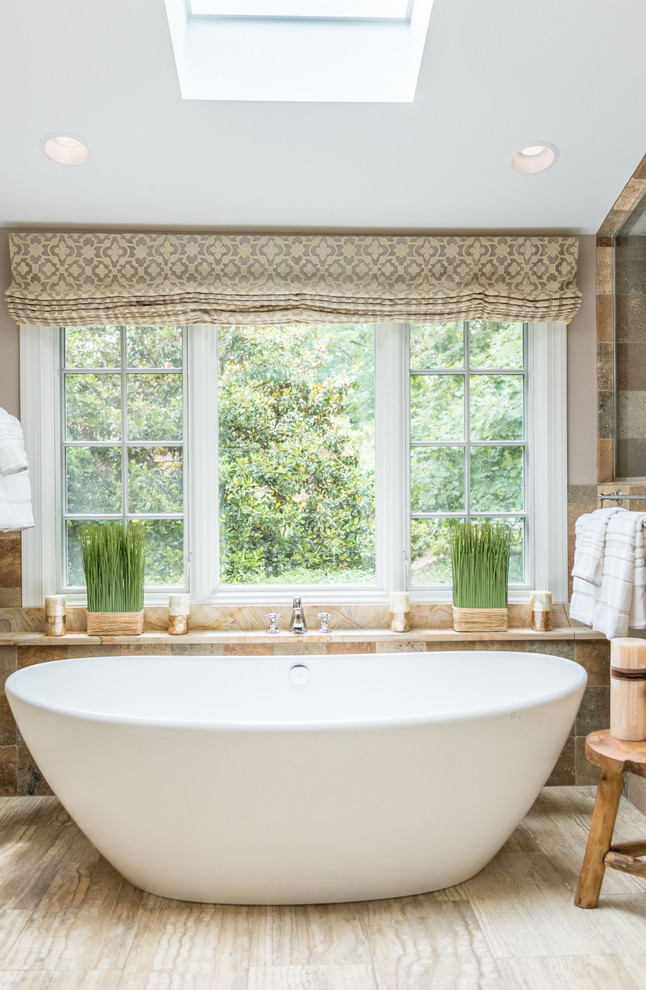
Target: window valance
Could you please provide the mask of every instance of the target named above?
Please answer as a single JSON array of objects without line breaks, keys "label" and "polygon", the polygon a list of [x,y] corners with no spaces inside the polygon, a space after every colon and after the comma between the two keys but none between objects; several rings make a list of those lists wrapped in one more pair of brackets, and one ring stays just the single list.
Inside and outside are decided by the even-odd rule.
[{"label": "window valance", "polygon": [[581,295],[575,283],[579,241],[574,237],[542,236],[402,236],[128,233],[56,233],[15,233],[10,236],[12,283],[5,295],[11,317],[21,324],[50,325],[249,323],[260,325],[293,322],[425,321],[459,319],[569,321],[578,310]]}]

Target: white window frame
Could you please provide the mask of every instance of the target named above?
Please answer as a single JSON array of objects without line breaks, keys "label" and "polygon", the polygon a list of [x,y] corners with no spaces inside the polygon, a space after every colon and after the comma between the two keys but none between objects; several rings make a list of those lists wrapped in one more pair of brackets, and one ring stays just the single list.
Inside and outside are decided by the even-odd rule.
[{"label": "white window frame", "polygon": [[[130,510],[128,492],[128,449],[158,446],[182,450],[183,492],[188,490],[188,462],[186,429],[180,440],[133,441],[127,440],[126,419],[127,381],[130,374],[160,373],[179,377],[181,382],[183,408],[186,408],[187,387],[186,362],[187,347],[186,330],[182,327],[182,361],[180,366],[167,369],[161,368],[129,367],[126,361],[126,339],[123,325],[120,329],[120,362],[118,367],[113,369],[91,369],[66,366],[63,333],[58,333],[60,350],[58,375],[60,384],[59,403],[60,414],[56,441],[60,456],[60,493],[64,505],[67,501],[65,469],[67,451],[76,447],[95,447],[95,441],[72,440],[61,435],[60,416],[64,416],[66,389],[63,379],[65,375],[78,376],[96,370],[99,375],[106,374],[113,378],[118,375],[120,382],[121,437],[117,440],[99,441],[97,445],[120,450],[122,493],[125,498],[125,512],[112,513],[113,520],[143,519],[158,520],[171,519],[183,522],[184,546],[182,573],[183,581],[181,585],[156,586],[152,588],[145,587],[145,595],[152,594],[165,599],[170,592],[188,592],[188,541],[186,537],[189,523],[186,498],[181,512],[138,513]],[[67,573],[68,564],[64,537],[66,522],[71,518],[83,522],[92,522],[91,518],[83,519],[81,513],[65,512],[61,509],[61,524],[57,529],[57,558],[59,575]],[[65,589],[65,593],[71,598],[78,597],[77,589]],[[109,514],[98,512],[98,518],[105,518]]]},{"label": "white window frame", "polygon": [[[408,367],[407,338],[400,323],[376,325],[376,538],[378,553],[376,585],[287,587],[278,585],[235,588],[219,585],[217,494],[218,490],[217,437],[217,348],[214,344],[215,327],[206,325],[188,327],[187,395],[188,438],[187,449],[189,484],[188,505],[189,571],[192,602],[207,604],[288,604],[294,591],[302,591],[310,599],[330,604],[386,602],[390,591],[405,589],[411,565],[406,556],[409,508],[407,473],[408,412],[406,405]],[[529,587],[510,587],[510,602],[527,602],[532,588],[550,589],[555,601],[567,601],[566,325],[558,323],[529,324],[528,446],[530,450],[527,487],[532,532]],[[42,606],[45,595],[59,591],[61,492],[59,390],[60,361],[59,328],[21,326],[21,416],[30,467],[35,527],[23,533],[23,606]],[[417,603],[450,601],[451,588],[411,587],[411,600]],[[166,603],[168,591],[146,593],[146,605]],[[85,604],[84,596],[67,595],[71,604]]]}]

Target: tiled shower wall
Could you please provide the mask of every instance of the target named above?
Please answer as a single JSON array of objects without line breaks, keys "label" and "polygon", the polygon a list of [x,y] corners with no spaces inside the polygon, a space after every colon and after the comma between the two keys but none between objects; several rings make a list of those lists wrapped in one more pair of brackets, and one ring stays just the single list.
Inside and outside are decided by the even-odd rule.
[{"label": "tiled shower wall", "polygon": [[621,478],[646,476],[646,236],[617,237],[615,248],[615,298],[617,414],[616,425],[616,474]]},{"label": "tiled shower wall", "polygon": [[[624,188],[598,231],[597,242],[597,368],[598,436],[597,479],[599,483],[612,482],[615,478],[646,476],[646,461],[642,460],[643,448],[641,443],[630,442],[646,440],[646,436],[630,436],[643,429],[632,427],[642,396],[625,394],[621,400],[617,392],[646,394],[646,382],[642,387],[646,339],[643,315],[640,323],[638,312],[646,315],[644,293],[643,245],[636,245],[634,252],[628,247],[626,276],[619,273],[619,284],[615,286],[615,239],[637,206],[646,194],[646,155]],[[622,405],[621,413],[628,414],[617,435],[615,431],[615,396]],[[615,305],[617,319],[615,352]],[[615,357],[617,361],[617,381],[615,381]],[[644,240],[632,236],[629,240]],[[614,463],[617,454],[617,471]]]}]

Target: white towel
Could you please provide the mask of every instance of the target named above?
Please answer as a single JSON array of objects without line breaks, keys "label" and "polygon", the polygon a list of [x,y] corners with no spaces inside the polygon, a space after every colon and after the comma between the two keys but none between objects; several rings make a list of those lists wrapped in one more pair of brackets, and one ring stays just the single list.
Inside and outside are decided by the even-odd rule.
[{"label": "white towel", "polygon": [[575,546],[574,565],[572,571],[573,577],[578,578],[596,585],[600,585],[602,576],[602,565],[607,527],[609,519],[621,509],[617,506],[608,508],[597,509],[591,513],[584,514],[577,519],[575,525],[576,542]]},{"label": "white towel", "polygon": [[643,525],[637,528],[635,542],[635,563],[629,627],[636,629],[646,629],[646,541],[644,533],[646,526],[646,520]]},{"label": "white towel", "polygon": [[31,502],[31,491],[22,429],[19,420],[0,407],[0,531],[10,531],[23,530],[34,526]]},{"label": "white towel", "polygon": [[0,475],[7,475],[19,472],[26,471],[28,466],[22,430],[19,420],[0,407]]},{"label": "white towel", "polygon": [[591,603],[595,598],[591,625],[595,630],[604,633],[609,640],[619,636],[626,636],[631,625],[635,628],[646,628],[646,607],[644,601],[644,537],[643,530],[646,523],[646,513],[633,512],[621,509],[608,520],[603,556],[601,587],[577,578],[577,593],[584,599],[578,601],[573,618],[580,618],[586,608],[588,617]]},{"label": "white towel", "polygon": [[602,580],[604,552],[607,528],[610,518],[619,512],[626,513],[627,511],[616,506],[596,510],[591,513],[584,514],[577,519],[575,525],[576,540],[575,544],[574,565],[572,571],[573,579],[573,592],[570,607],[570,616],[592,628]]},{"label": "white towel", "polygon": [[570,617],[592,628],[594,619],[595,609],[598,601],[600,588],[599,586],[575,577],[573,581],[573,589],[570,607]]},{"label": "white towel", "polygon": [[31,492],[29,476],[25,470],[19,473],[4,476],[0,476],[0,531],[24,530],[33,527],[34,523],[31,502]]}]

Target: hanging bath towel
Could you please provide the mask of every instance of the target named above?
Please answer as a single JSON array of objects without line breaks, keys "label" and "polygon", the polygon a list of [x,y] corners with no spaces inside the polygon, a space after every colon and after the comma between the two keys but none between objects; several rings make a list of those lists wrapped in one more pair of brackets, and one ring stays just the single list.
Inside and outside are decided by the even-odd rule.
[{"label": "hanging bath towel", "polygon": [[24,472],[4,476],[0,475],[0,531],[17,531],[32,528],[34,524],[31,502],[31,491],[28,473]]},{"label": "hanging bath towel", "polygon": [[0,475],[7,475],[27,471],[28,465],[22,430],[19,420],[0,407]]},{"label": "hanging bath towel", "polygon": [[34,527],[31,499],[31,490],[22,429],[19,420],[0,407],[0,531],[18,531]]},{"label": "hanging bath towel", "polygon": [[646,628],[644,537],[644,527],[646,523],[646,513],[617,509],[606,519],[605,536],[601,557],[601,578],[599,582],[599,567],[590,565],[588,569],[588,580],[575,575],[570,616],[605,634],[610,639],[628,635],[629,628]]}]

